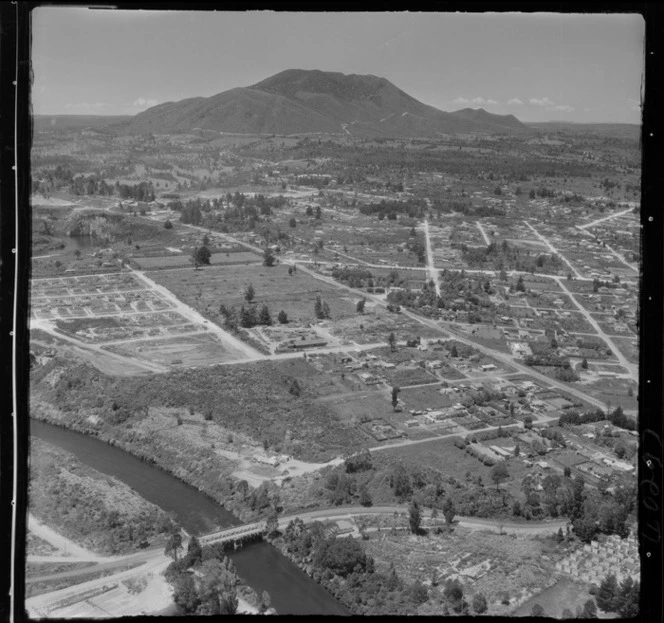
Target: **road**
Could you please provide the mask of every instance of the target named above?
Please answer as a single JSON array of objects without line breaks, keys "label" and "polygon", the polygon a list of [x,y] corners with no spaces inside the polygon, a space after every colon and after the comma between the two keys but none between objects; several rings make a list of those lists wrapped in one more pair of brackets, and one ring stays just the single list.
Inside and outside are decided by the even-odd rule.
[{"label": "road", "polygon": [[215,324],[210,322],[197,311],[179,300],[173,293],[150,278],[142,271],[132,269],[133,274],[149,286],[150,289],[157,292],[165,299],[172,304],[173,309],[194,323],[206,327],[209,332],[217,336],[223,344],[230,344],[235,349],[245,354],[248,359],[259,357],[261,353]]},{"label": "road", "polygon": [[610,215],[593,221],[582,225],[577,225],[576,227],[581,230],[584,230],[591,227],[595,226],[600,223],[616,218],[625,214],[632,213],[634,209],[630,208]]},{"label": "road", "polygon": [[531,224],[526,221],[523,221],[541,241],[549,248],[551,252],[557,255],[564,261],[574,274],[577,279],[583,279],[583,277],[578,271],[565,256],[556,249],[548,239],[537,231]]},{"label": "road", "polygon": [[424,219],[424,229],[427,253],[427,281],[433,281],[437,296],[441,295],[440,285],[437,272],[434,266],[433,250],[430,238],[429,225],[428,220]]},{"label": "road", "polygon": [[560,287],[570,298],[575,305],[597,332],[602,339],[604,339],[612,350],[622,366],[627,369],[631,377],[634,381],[638,382],[638,366],[629,362],[609,336],[603,331],[597,322],[592,316],[589,311],[584,308],[576,299],[573,294],[566,286],[562,278],[558,278],[557,280]]},{"label": "road", "polygon": [[476,221],[476,224],[481,234],[482,235],[486,245],[488,246],[492,243],[485,231],[482,225],[479,221]]}]

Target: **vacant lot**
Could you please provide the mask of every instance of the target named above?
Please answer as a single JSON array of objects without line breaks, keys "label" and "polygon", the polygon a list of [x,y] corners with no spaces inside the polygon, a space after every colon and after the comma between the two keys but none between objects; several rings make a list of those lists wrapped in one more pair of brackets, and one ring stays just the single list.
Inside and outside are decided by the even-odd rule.
[{"label": "vacant lot", "polygon": [[381,465],[391,465],[399,461],[409,465],[432,468],[440,471],[447,475],[463,480],[469,470],[474,477],[481,476],[485,483],[489,483],[489,473],[491,468],[484,465],[478,460],[454,445],[454,438],[432,440],[414,445],[382,450],[374,455],[374,463]]},{"label": "vacant lot", "polygon": [[450,406],[454,403],[446,396],[439,393],[440,385],[432,385],[432,386],[413,388],[411,389],[407,388],[403,389],[399,396],[404,403],[407,410],[423,410],[427,408],[436,409]]},{"label": "vacant lot", "polygon": [[[611,405],[613,409],[619,406],[626,410],[636,410],[638,406],[637,396],[638,392],[638,385],[630,379],[622,378],[604,378],[589,384],[584,384],[583,391]],[[633,395],[629,396],[628,391],[631,386]]]},{"label": "vacant lot", "polygon": [[289,276],[286,266],[265,267],[261,265],[238,266],[231,267],[211,266],[196,270],[166,270],[150,272],[150,277],[171,291],[181,300],[215,322],[222,322],[218,311],[221,304],[228,308],[237,308],[248,304],[244,297],[245,288],[251,283],[255,291],[254,303],[260,307],[267,304],[275,322],[279,311],[284,310],[290,320],[307,323],[316,321],[314,310],[315,298],[319,296],[329,304],[331,320],[336,320],[356,314],[355,307],[356,299],[299,271]]},{"label": "vacant lot", "polygon": [[354,422],[358,422],[364,419],[372,419],[384,418],[394,412],[393,411],[388,390],[381,391],[377,390],[370,390],[333,397],[328,397],[324,399],[324,404],[335,411],[340,419],[349,423]]},{"label": "vacant lot", "polygon": [[163,364],[171,364],[187,366],[206,365],[231,361],[238,361],[247,359],[246,354],[227,343],[223,344],[214,336],[209,333],[200,333],[194,335],[162,339],[128,342],[121,344],[104,347],[109,351],[141,360]]},{"label": "vacant lot", "polygon": [[397,368],[392,370],[388,370],[383,373],[385,377],[391,385],[395,385],[401,387],[412,385],[418,385],[438,382],[438,379],[428,372],[420,367],[414,368]]},{"label": "vacant lot", "polygon": [[[134,257],[133,261],[142,269],[148,270],[165,269],[179,267],[190,267],[193,271],[193,266],[190,254],[184,253],[174,255],[147,257]],[[223,266],[259,263],[262,262],[261,258],[255,254],[250,252],[238,252],[234,253],[212,253],[210,260],[211,266]]]}]

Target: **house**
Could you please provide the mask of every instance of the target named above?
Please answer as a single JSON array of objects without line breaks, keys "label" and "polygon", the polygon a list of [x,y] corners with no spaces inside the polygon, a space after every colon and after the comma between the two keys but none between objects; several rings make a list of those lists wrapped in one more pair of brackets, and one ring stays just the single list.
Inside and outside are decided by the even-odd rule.
[{"label": "house", "polygon": [[484,364],[480,366],[480,369],[484,372],[492,371],[497,369],[496,365],[492,364]]},{"label": "house", "polygon": [[298,340],[292,340],[289,345],[290,348],[298,349],[307,348],[322,347],[326,345],[327,341],[321,338],[318,337],[314,338],[305,338]]}]

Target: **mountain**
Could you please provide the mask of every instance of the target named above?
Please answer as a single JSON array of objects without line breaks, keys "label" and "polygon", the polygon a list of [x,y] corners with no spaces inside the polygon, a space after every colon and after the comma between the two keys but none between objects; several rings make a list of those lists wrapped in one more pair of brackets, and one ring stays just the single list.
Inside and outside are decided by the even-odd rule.
[{"label": "mountain", "polygon": [[466,109],[451,113],[421,103],[385,79],[370,75],[353,75],[315,70],[286,70],[249,87],[238,87],[207,98],[199,97],[161,104],[138,114],[123,126],[122,133],[187,133],[198,129],[227,133],[287,135],[313,133],[374,137],[434,137],[447,134],[483,132],[494,133],[519,133],[532,131],[514,117],[494,115],[483,110]]}]

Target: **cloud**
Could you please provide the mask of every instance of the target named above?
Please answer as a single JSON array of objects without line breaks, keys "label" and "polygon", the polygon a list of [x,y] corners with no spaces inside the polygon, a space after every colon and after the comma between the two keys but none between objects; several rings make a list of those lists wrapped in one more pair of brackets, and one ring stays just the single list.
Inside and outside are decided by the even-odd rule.
[{"label": "cloud", "polygon": [[154,99],[147,99],[140,97],[133,102],[132,106],[138,108],[148,108],[154,106],[158,104],[158,100]]},{"label": "cloud", "polygon": [[552,111],[563,112],[570,112],[574,111],[574,107],[567,105],[555,105],[553,106],[547,108],[547,109]]},{"label": "cloud", "polygon": [[462,105],[466,104],[470,104],[479,106],[486,105],[497,105],[500,103],[493,99],[487,99],[478,96],[472,99],[468,99],[463,97],[458,97],[453,100],[452,99],[452,103]]},{"label": "cloud", "polygon": [[517,98],[513,98],[509,100],[508,99],[507,105],[523,105],[523,101]]},{"label": "cloud", "polygon": [[532,98],[528,100],[530,104],[544,108],[548,111],[559,112],[571,112],[575,110],[572,106],[569,105],[557,104],[551,100],[547,96],[542,98]]},{"label": "cloud", "polygon": [[553,103],[548,97],[546,97],[539,99],[535,98],[531,98],[529,101],[530,104],[543,107],[549,107],[554,105],[554,101]]}]

